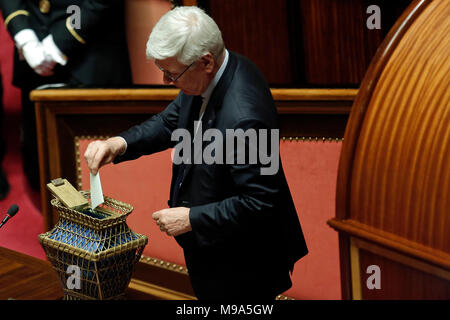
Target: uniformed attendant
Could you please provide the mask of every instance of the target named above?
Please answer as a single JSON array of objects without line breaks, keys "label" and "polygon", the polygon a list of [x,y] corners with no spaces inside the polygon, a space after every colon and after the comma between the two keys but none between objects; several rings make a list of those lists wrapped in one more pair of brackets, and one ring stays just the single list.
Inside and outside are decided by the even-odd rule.
[{"label": "uniformed attendant", "polygon": [[29,99],[30,91],[44,84],[62,83],[70,87],[126,87],[131,85],[131,74],[126,39],[124,17],[124,0],[0,0],[0,6],[7,29],[14,41],[16,47],[14,61],[13,84],[22,89],[22,128],[24,168],[32,187],[38,190],[39,182],[34,105]]},{"label": "uniformed attendant", "polygon": [[7,195],[9,192],[10,188],[6,175],[3,170],[2,164],[3,160],[6,150],[6,146],[5,142],[3,138],[3,112],[4,114],[3,105],[3,89],[1,71],[0,72],[0,200],[4,199]]}]

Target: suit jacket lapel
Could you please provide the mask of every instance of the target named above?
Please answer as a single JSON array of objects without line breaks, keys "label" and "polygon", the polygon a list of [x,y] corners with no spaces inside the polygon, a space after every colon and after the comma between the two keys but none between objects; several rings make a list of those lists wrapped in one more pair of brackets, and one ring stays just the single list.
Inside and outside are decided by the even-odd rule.
[{"label": "suit jacket lapel", "polygon": [[189,123],[191,108],[192,110],[192,105],[194,101],[195,96],[191,96],[185,95],[187,101],[186,106],[181,106],[180,110],[178,128],[189,129],[188,126],[192,124]]},{"label": "suit jacket lapel", "polygon": [[[226,93],[232,80],[234,73],[236,69],[236,58],[232,52],[229,52],[229,58],[228,63],[222,76],[214,89],[207,106],[204,114],[201,121],[202,122],[201,133],[199,128],[197,139],[202,140],[202,136],[203,132],[214,126],[216,118],[216,114],[218,110],[222,105],[223,100]],[[183,181],[187,176],[189,172],[192,167],[192,164],[187,164],[185,167],[185,171]],[[201,156],[203,155],[194,155],[194,159],[197,156]],[[203,148],[200,148],[200,152],[203,152]],[[192,145],[192,152],[194,152],[194,149]]]}]

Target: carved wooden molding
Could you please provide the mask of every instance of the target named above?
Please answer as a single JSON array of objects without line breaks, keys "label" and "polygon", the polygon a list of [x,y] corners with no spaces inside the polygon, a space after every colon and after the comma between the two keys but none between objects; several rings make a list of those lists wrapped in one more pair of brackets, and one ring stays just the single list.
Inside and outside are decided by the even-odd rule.
[{"label": "carved wooden molding", "polygon": [[393,234],[380,230],[350,219],[343,220],[332,219],[328,221],[329,225],[338,231],[346,233],[359,238],[365,240],[418,259],[423,260],[438,267],[450,270],[450,255],[439,250],[434,249]]}]

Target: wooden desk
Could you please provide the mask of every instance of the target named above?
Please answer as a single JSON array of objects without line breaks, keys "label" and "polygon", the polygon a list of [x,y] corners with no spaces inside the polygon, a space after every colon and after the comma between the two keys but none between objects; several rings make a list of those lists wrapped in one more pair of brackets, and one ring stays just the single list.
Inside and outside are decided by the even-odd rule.
[{"label": "wooden desk", "polygon": [[[0,247],[0,300],[14,299],[17,300],[62,300],[64,293],[61,284],[56,273],[49,262],[11,250],[6,248]],[[154,300],[161,299],[161,297],[156,297],[148,293],[144,293],[133,288],[126,289],[126,299],[131,300]]]},{"label": "wooden desk", "polygon": [[63,298],[63,290],[57,275],[53,270],[51,264],[47,261],[41,260],[6,248],[0,247],[0,299],[5,300],[5,299],[32,300],[38,299],[41,300],[57,300]]}]

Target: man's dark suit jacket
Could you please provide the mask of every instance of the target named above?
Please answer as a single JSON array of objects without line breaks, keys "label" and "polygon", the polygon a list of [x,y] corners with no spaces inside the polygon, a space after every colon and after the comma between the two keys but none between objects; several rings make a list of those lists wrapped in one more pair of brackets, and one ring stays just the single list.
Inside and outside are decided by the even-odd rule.
[{"label": "man's dark suit jacket", "polygon": [[[274,297],[292,286],[289,274],[297,260],[307,254],[307,248],[294,205],[280,161],[280,168],[275,175],[260,175],[261,164],[187,164],[178,199],[169,199],[170,207],[190,207],[191,231],[175,238],[183,248],[192,285],[198,298],[205,299]],[[213,127],[221,131],[225,140],[225,129],[279,129],[277,114],[270,90],[264,78],[255,65],[242,56],[230,52],[228,64],[210,99],[202,120],[202,132]],[[161,151],[174,146],[178,141],[171,141],[171,133],[178,128],[188,128],[193,125],[189,120],[193,97],[180,93],[176,99],[161,113],[121,134],[128,144],[126,152],[115,160],[116,163]],[[180,166],[173,165],[171,196]]]},{"label": "man's dark suit jacket", "polygon": [[[56,45],[69,58],[66,66],[55,66],[56,77],[42,77],[34,73],[25,61],[19,61],[17,51],[15,55],[13,84],[19,87],[34,87],[41,84],[65,81],[83,85],[99,87],[106,86],[111,87],[131,85],[131,72],[125,33],[124,10],[124,1],[98,0],[51,0],[49,13],[40,12],[39,0],[0,0],[0,8],[2,12],[8,31],[13,38],[20,31],[24,29],[32,29],[41,41],[48,35],[52,34]],[[66,22],[73,12],[67,10],[70,5],[77,5],[80,9],[80,29],[71,29]]]}]

